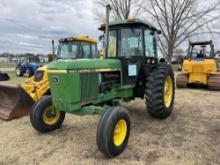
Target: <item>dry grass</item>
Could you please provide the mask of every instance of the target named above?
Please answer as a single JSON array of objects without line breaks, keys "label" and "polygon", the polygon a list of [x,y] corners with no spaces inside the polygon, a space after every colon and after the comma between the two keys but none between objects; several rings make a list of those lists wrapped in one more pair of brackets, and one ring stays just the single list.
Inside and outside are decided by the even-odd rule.
[{"label": "dry grass", "polygon": [[15,68],[16,67],[16,63],[12,63],[0,62],[0,68]]},{"label": "dry grass", "polygon": [[175,109],[171,116],[164,120],[159,120],[151,118],[147,113],[145,109],[144,101],[138,99],[127,104],[122,104],[130,111],[132,121],[131,134],[128,145],[124,153],[114,159],[107,159],[98,151],[95,140],[97,124],[99,119],[99,115],[91,115],[82,117],[70,115],[67,116],[62,128],[53,132],[46,134],[42,134],[38,133],[32,128],[28,117],[26,117],[8,122],[0,120],[0,164],[81,164],[83,165],[88,164],[154,164],[158,165],[165,164],[171,165],[182,164],[220,164],[220,104],[219,100],[220,92],[213,92],[205,90],[191,89],[184,89],[180,90],[176,89]]}]

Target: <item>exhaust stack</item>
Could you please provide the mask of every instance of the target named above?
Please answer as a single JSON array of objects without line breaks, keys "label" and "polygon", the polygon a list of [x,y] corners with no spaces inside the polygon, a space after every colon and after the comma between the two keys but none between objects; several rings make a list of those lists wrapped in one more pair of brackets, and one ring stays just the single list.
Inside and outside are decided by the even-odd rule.
[{"label": "exhaust stack", "polygon": [[53,57],[55,54],[55,44],[53,39],[52,41],[52,53]]},{"label": "exhaust stack", "polygon": [[105,33],[105,56],[107,56],[108,52],[108,48],[109,34],[109,18],[111,7],[109,4],[106,6],[106,18]]}]

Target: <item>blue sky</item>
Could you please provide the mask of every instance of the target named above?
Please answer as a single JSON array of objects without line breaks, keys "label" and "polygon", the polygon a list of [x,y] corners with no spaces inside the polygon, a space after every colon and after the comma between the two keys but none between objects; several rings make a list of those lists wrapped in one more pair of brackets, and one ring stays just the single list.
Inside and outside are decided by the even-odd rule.
[{"label": "blue sky", "polygon": [[[0,53],[4,52],[21,53],[31,52],[36,53],[41,53],[46,54],[51,52],[51,41],[52,39],[56,40],[60,38],[65,36],[84,35],[88,35],[96,39],[97,39],[100,33],[98,29],[100,22],[96,21],[93,13],[95,8],[93,6],[92,0],[0,0]],[[207,35],[204,36],[199,36],[195,37],[195,40],[214,39],[215,44],[216,48],[220,50],[220,35],[215,35],[213,36]],[[211,27],[216,31],[220,31],[220,20],[217,20],[215,24]],[[187,45],[187,43],[183,45]]]}]

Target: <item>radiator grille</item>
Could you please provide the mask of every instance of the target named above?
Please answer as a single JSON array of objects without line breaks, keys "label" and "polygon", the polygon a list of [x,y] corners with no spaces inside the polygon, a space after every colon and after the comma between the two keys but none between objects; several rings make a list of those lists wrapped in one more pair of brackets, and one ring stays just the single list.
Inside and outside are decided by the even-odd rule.
[{"label": "radiator grille", "polygon": [[82,73],[80,74],[81,96],[81,101],[85,101],[91,98],[92,98],[96,97],[99,93],[99,86],[98,77],[98,73]]}]

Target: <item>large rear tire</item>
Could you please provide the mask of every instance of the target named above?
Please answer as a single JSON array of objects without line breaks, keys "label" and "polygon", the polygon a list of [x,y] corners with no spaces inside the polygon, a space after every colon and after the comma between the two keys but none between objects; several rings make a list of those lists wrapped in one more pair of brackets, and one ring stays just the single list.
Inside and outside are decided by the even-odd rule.
[{"label": "large rear tire", "polygon": [[97,145],[99,149],[102,153],[108,157],[113,157],[117,156],[123,152],[126,147],[129,138],[130,132],[130,117],[128,113],[124,108],[120,107],[112,107],[114,108],[109,108],[109,110],[102,115],[104,116],[101,117],[98,125],[96,137]]},{"label": "large rear tire", "polygon": [[38,131],[42,133],[48,132],[60,128],[64,120],[65,116],[65,112],[56,110],[52,107],[52,100],[51,96],[47,96],[43,98],[33,105],[30,115],[30,120],[33,127],[34,128]]},{"label": "large rear tire", "polygon": [[147,78],[146,89],[145,93],[146,95],[146,106],[149,113],[152,117],[159,118],[165,118],[167,117],[172,113],[173,109],[174,97],[175,93],[174,89],[175,87],[173,70],[172,69],[169,65],[165,64],[158,64],[158,66],[152,69],[148,77]]}]

